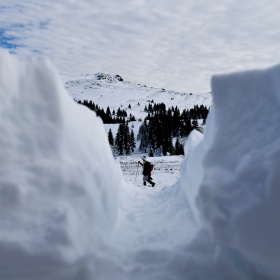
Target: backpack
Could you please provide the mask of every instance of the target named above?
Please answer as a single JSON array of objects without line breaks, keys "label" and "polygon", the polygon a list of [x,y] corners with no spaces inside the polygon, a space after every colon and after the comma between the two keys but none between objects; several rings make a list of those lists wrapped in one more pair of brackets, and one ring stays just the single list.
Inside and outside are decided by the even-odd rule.
[{"label": "backpack", "polygon": [[154,168],[154,164],[150,163],[150,170],[152,171]]}]

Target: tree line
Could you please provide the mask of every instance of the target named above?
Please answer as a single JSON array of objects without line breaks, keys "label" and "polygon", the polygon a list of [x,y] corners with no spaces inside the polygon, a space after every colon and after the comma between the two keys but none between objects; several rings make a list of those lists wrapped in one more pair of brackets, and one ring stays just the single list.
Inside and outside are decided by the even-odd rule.
[{"label": "tree line", "polygon": [[[139,129],[137,140],[140,140],[139,150],[146,152],[151,156],[158,156],[170,154],[171,155],[178,155],[183,154],[183,143],[179,140],[188,136],[192,130],[196,129],[202,131],[198,124],[198,119],[202,119],[204,124],[205,123],[209,110],[206,106],[202,105],[201,106],[195,105],[191,110],[185,109],[181,113],[177,106],[166,109],[166,105],[164,103],[154,104],[149,103],[148,107],[145,106],[145,111],[148,112],[148,116],[144,120]],[[176,138],[176,142],[173,145],[173,139]]]},{"label": "tree line", "polygon": [[[123,123],[123,125],[126,121],[131,122],[129,121],[134,121],[136,120],[134,116],[131,113],[128,115],[125,109],[118,108],[117,111],[113,110],[112,113],[108,105],[106,112],[96,104],[90,100],[91,101],[84,100],[82,101],[80,100],[76,102],[87,107],[91,110],[95,111],[96,115],[100,117],[102,120],[104,124],[108,124]],[[131,105],[129,104],[128,108],[131,108]]]},{"label": "tree line", "polygon": [[[194,107],[190,109],[184,109],[182,113],[182,114],[187,116],[191,119],[202,119],[203,121],[203,123],[205,123],[209,110],[210,109],[203,105],[197,106],[199,105],[194,105]],[[153,106],[153,99],[150,104],[149,102],[148,108],[147,106],[145,106],[144,111],[152,114],[157,113],[166,112],[166,105],[163,103],[155,103]],[[172,112],[176,111],[176,115],[179,111],[179,115],[180,113],[180,112],[177,106],[174,108],[173,106],[168,109],[169,110],[173,111]]]}]

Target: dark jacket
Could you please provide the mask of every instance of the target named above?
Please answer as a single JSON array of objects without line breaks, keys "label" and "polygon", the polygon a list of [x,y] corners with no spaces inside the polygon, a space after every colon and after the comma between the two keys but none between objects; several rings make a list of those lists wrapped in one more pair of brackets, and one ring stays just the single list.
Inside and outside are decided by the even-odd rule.
[{"label": "dark jacket", "polygon": [[151,174],[151,169],[150,162],[146,161],[145,162],[143,168],[143,175],[146,176],[148,175],[149,177]]}]

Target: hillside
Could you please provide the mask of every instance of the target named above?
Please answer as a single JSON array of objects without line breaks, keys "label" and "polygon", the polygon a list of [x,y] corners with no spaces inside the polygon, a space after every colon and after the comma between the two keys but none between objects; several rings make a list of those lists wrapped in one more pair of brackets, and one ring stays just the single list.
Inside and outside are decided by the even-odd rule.
[{"label": "hillside", "polygon": [[[78,101],[79,100],[91,100],[96,104],[106,110],[107,106],[115,110],[122,106],[122,108],[126,110],[137,118],[144,118],[147,114],[144,110],[145,106],[148,106],[149,102],[153,100],[156,103],[165,103],[167,108],[173,106],[177,106],[180,110],[192,108],[195,105],[200,105],[202,104],[208,107],[212,105],[212,93],[183,93],[161,88],[146,87],[146,85],[142,85],[123,80],[122,76],[99,73],[96,74],[90,74],[75,76],[60,75],[71,97]],[[130,103],[132,109],[127,109]]]}]

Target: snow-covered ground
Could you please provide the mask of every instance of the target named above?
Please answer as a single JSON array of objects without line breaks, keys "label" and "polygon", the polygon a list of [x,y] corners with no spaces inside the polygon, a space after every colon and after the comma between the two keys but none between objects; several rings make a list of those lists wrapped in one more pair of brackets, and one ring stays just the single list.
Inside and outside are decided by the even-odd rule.
[{"label": "snow-covered ground", "polygon": [[[146,158],[155,165],[154,171],[152,173],[153,181],[157,184],[153,188],[149,183],[144,187],[142,177],[142,166],[137,164],[139,157],[122,157],[118,158],[124,178],[127,183],[125,188],[121,192],[120,200],[119,217],[117,224],[115,238],[120,239],[116,243],[123,249],[129,245],[131,251],[137,248],[149,248],[156,245],[165,250],[167,244],[183,244],[188,242],[194,235],[196,228],[192,219],[189,209],[183,206],[187,203],[185,195],[180,198],[179,171],[181,162],[183,158],[180,156],[171,156],[169,157],[160,157]],[[166,221],[172,216],[173,226]],[[171,199],[176,200],[176,205],[170,205]]]},{"label": "snow-covered ground", "polygon": [[[47,280],[140,279],[163,280],[200,279],[218,280],[245,279],[257,280],[266,279],[279,279],[280,271],[279,173],[280,155],[280,135],[278,127],[280,122],[280,66],[263,71],[255,71],[215,77],[212,81],[213,105],[208,118],[205,134],[193,131],[185,145],[185,157],[171,157],[149,158],[155,165],[153,177],[156,184],[154,188],[142,185],[142,178],[137,163],[141,156],[113,158],[107,139],[107,133],[101,121],[88,109],[75,103],[66,90],[60,76],[46,59],[25,59],[16,57],[0,49],[0,132],[0,279],[27,280]],[[168,102],[162,99],[154,102]],[[127,97],[118,101],[125,102]]]},{"label": "snow-covered ground", "polygon": [[[157,187],[170,186],[176,183],[180,176],[179,174],[180,166],[183,156],[164,156],[162,157],[150,157],[152,158],[147,157],[148,161],[154,164],[154,170],[152,171],[155,182],[157,182]],[[125,179],[139,186],[143,185],[142,184],[142,168],[138,161],[142,162],[140,154],[139,156],[121,156],[117,158],[119,162]]]},{"label": "snow-covered ground", "polygon": [[[143,110],[152,100],[156,103],[165,103],[167,108],[174,106],[177,106],[180,110],[193,108],[194,105],[204,105],[208,107],[212,105],[212,93],[182,93],[163,89],[146,87],[146,86],[125,81],[121,81],[113,75],[99,73],[91,75],[72,76],[60,75],[71,97],[72,97],[76,100],[91,100],[96,104],[105,110],[109,106],[111,110],[117,110],[118,108],[125,109],[129,115],[130,113],[138,119],[146,117],[147,113]],[[131,104],[131,109],[127,108]]]}]

